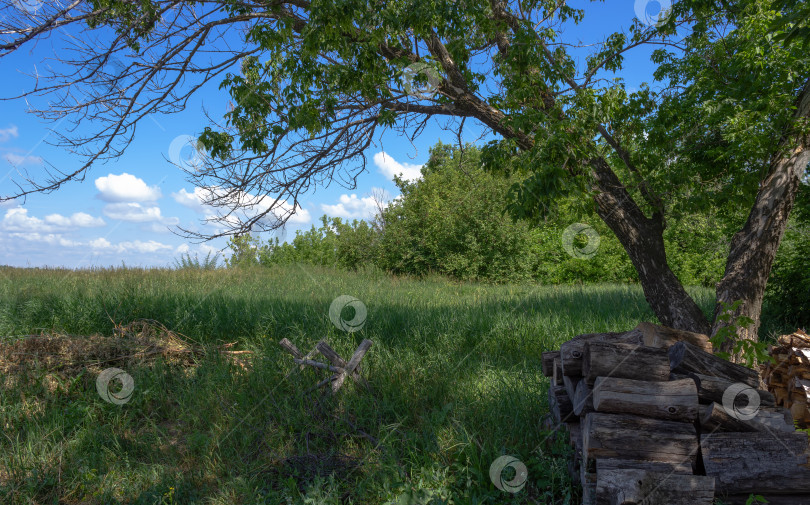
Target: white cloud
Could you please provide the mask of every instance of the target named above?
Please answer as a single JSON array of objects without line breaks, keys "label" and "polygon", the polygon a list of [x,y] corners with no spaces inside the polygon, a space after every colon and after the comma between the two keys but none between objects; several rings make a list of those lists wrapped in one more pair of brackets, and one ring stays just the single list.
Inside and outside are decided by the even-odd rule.
[{"label": "white cloud", "polygon": [[142,253],[154,253],[160,251],[173,251],[175,247],[152,240],[146,241],[137,240],[133,241],[126,241],[115,244],[110,243],[106,238],[98,238],[89,241],[87,245],[94,250],[102,252],[106,252],[125,253],[129,252]]},{"label": "white cloud", "polygon": [[[217,208],[207,203],[217,198],[222,198],[221,202],[229,205],[222,208],[224,214],[232,207],[237,205],[240,209],[223,220],[235,225],[239,220],[244,221],[269,210],[275,199],[267,195],[257,196],[238,190],[229,191],[225,188],[217,187],[195,187],[192,193],[183,189],[171,195],[176,202],[210,218],[215,218]],[[308,210],[304,209],[299,205],[293,210],[293,206],[283,199],[277,203],[272,210],[260,221],[267,225],[275,224],[280,220],[288,217],[287,223],[294,224],[304,224],[312,221]]]},{"label": "white cloud", "polygon": [[189,252],[190,248],[191,247],[187,244],[182,244],[176,248],[175,251],[178,254],[185,254]]},{"label": "white cloud", "polygon": [[16,138],[19,136],[18,127],[12,124],[9,128],[0,129],[0,142],[6,142],[12,138]]},{"label": "white cloud", "polygon": [[119,252],[132,252],[132,251],[140,253],[152,253],[165,250],[170,251],[174,250],[175,247],[152,240],[144,242],[139,240],[134,241],[120,242],[117,247]]},{"label": "white cloud", "polygon": [[373,197],[358,198],[356,194],[348,195],[344,194],[339,197],[339,203],[334,205],[322,204],[321,207],[326,214],[331,216],[352,219],[356,218],[361,219],[373,217],[377,211],[377,205]]},{"label": "white cloud", "polygon": [[211,207],[203,204],[207,193],[202,187],[195,187],[192,192],[188,192],[185,188],[181,188],[180,191],[171,194],[172,197],[176,202],[201,214],[211,214]]},{"label": "white cloud", "polygon": [[128,173],[123,173],[119,175],[109,174],[108,176],[100,177],[95,180],[95,185],[99,192],[99,198],[105,201],[112,202],[139,202],[154,201],[158,199],[162,196],[160,189],[156,186],[148,186],[143,180]]},{"label": "white cloud", "polygon": [[421,169],[422,165],[418,165],[407,163],[399,163],[391,156],[382,151],[374,155],[373,160],[382,174],[389,178],[393,179],[394,175],[398,175],[404,180],[412,182],[421,178]]},{"label": "white cloud", "polygon": [[88,214],[82,212],[78,212],[68,217],[63,216],[59,214],[52,214],[45,217],[44,220],[48,224],[65,228],[78,227],[96,227],[103,226],[106,224],[102,218],[98,217],[94,217]]},{"label": "white cloud", "polygon": [[7,153],[2,156],[7,162],[16,167],[17,166],[29,165],[42,164],[43,162],[42,158],[38,156],[23,156],[12,153]]},{"label": "white cloud", "polygon": [[21,207],[16,207],[7,210],[0,225],[3,230],[15,232],[30,233],[55,233],[59,234],[73,228],[92,227],[102,226],[106,224],[101,218],[97,218],[85,213],[75,213],[68,218],[59,214],[53,214],[46,216],[44,220],[28,215],[28,210]]},{"label": "white cloud", "polygon": [[46,234],[35,232],[27,232],[25,233],[10,233],[9,237],[20,239],[32,242],[42,242],[51,245],[58,245],[64,247],[74,247],[81,244],[79,243],[65,238],[60,235],[51,233]]},{"label": "white cloud", "polygon": [[142,222],[163,221],[160,208],[156,206],[143,206],[139,203],[112,203],[104,206],[103,212],[106,216],[112,219],[134,222]]}]

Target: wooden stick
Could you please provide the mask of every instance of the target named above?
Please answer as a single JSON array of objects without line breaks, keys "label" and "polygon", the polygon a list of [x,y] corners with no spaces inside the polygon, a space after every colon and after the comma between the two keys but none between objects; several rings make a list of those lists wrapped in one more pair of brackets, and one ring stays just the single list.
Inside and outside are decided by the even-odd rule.
[{"label": "wooden stick", "polygon": [[286,338],[283,338],[279,343],[279,345],[295,357],[299,359],[303,359],[304,357],[303,353],[290,341]]},{"label": "wooden stick", "polygon": [[354,372],[367,351],[373,344],[372,340],[364,339],[355,351],[345,369],[339,375],[336,380],[332,385],[333,393],[340,389],[345,380],[346,376],[351,374],[356,381],[360,377]]},{"label": "wooden stick", "polygon": [[337,367],[331,366],[326,364],[311,360],[307,359],[302,359],[294,358],[293,361],[298,364],[302,365],[306,365],[321,369],[328,370],[339,374],[344,372],[344,369]]}]

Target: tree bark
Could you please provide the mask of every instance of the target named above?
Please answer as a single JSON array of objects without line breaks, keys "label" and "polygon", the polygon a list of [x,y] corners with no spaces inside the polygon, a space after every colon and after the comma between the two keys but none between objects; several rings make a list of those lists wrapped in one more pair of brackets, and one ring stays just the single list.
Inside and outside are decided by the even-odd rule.
[{"label": "tree bark", "polygon": [[[760,322],[760,314],[767,281],[804,173],[810,161],[810,134],[790,130],[783,135],[771,160],[768,174],[762,182],[754,204],[744,225],[733,237],[723,278],[716,287],[717,304],[715,308],[712,335],[716,335],[718,331],[729,323],[716,319],[723,311],[722,303],[729,304],[741,299],[741,305],[732,314],[732,323],[738,316],[747,316],[755,322],[747,328],[736,328],[737,338],[758,341],[757,333]],[[810,118],[810,79],[804,86],[796,101],[795,119]],[[732,352],[734,341],[728,340],[721,345],[721,351]],[[743,356],[732,354],[732,360],[739,362]]]},{"label": "tree bark", "polygon": [[663,215],[658,211],[650,218],[646,217],[606,161],[602,158],[596,158],[591,161],[591,167],[599,192],[594,196],[599,216],[615,234],[628,254],[638,274],[646,299],[661,323],[665,326],[693,332],[707,334],[710,329],[710,325],[702,311],[686,291],[667,263],[665,247],[663,238],[664,224]]}]

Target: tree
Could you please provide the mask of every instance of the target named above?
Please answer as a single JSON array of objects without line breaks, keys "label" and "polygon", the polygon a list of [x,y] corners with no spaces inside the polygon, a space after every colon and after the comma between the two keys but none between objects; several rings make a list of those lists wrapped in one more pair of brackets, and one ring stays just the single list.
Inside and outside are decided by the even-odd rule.
[{"label": "tree", "polygon": [[[485,147],[484,160],[488,167],[525,178],[508,203],[516,216],[548,212],[557,196],[577,194],[591,199],[599,216],[618,237],[637,271],[648,302],[663,325],[714,334],[735,320],[717,317],[724,307],[739,300],[734,315],[750,317],[755,323],[735,331],[744,339],[756,339],[763,291],[809,158],[810,72],[795,26],[805,22],[801,2],[683,0],[657,20],[635,20],[628,30],[607,36],[580,66],[573,56],[585,49],[564,38],[562,27],[581,21],[585,12],[557,0],[433,0],[429,1],[335,0],[254,0],[187,1],[173,0],[79,0],[46,3],[36,13],[4,7],[0,51],[7,54],[57,31],[82,32],[74,41],[77,56],[64,58],[53,74],[26,95],[62,96],[37,112],[47,119],[69,117],[97,129],[81,135],[65,132],[61,141],[87,156],[79,168],[21,187],[18,195],[51,190],[82,176],[93,163],[119,155],[131,139],[138,122],[150,113],[182,110],[191,94],[211,79],[219,79],[234,101],[222,124],[206,127],[199,139],[207,154],[204,165],[188,172],[194,183],[209,190],[210,204],[220,207],[227,234],[279,226],[296,208],[300,194],[313,185],[341,177],[350,187],[365,167],[364,151],[383,127],[413,138],[432,117],[448,117],[459,130],[472,119],[499,137]],[[717,224],[734,230],[723,279],[718,283],[716,316],[709,322],[668,265],[663,235],[669,214],[712,204],[746,209]],[[653,45],[662,87],[629,92],[619,77],[627,51]],[[258,207],[259,211],[235,220],[243,208]]]}]

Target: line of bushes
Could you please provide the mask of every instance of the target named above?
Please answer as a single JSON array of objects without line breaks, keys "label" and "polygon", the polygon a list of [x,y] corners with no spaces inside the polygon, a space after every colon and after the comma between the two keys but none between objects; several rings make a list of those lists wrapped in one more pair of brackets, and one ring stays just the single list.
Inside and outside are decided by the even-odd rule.
[{"label": "line of bushes", "polygon": [[[589,199],[572,198],[556,202],[555,211],[539,222],[510,218],[504,211],[507,193],[519,182],[516,177],[490,174],[481,167],[481,150],[470,144],[463,149],[443,144],[434,147],[418,181],[395,180],[401,194],[371,221],[322,217],[320,226],[298,232],[290,242],[282,242],[277,238],[264,242],[256,236],[237,236],[230,241],[231,256],[227,261],[229,266],[304,264],[333,266],[345,269],[378,268],[395,274],[417,276],[437,274],[456,279],[492,282],[534,282],[552,284],[637,281],[637,275],[627,255],[616,238],[593,212]],[[727,214],[721,208],[711,211],[670,217],[665,235],[669,264],[684,284],[713,287],[722,276],[730,240]],[[810,312],[810,229],[804,204],[800,204],[775,263],[765,307],[772,316],[796,325],[807,324]],[[803,187],[800,201],[809,192]],[[566,235],[566,229],[574,229],[573,235]]]}]

